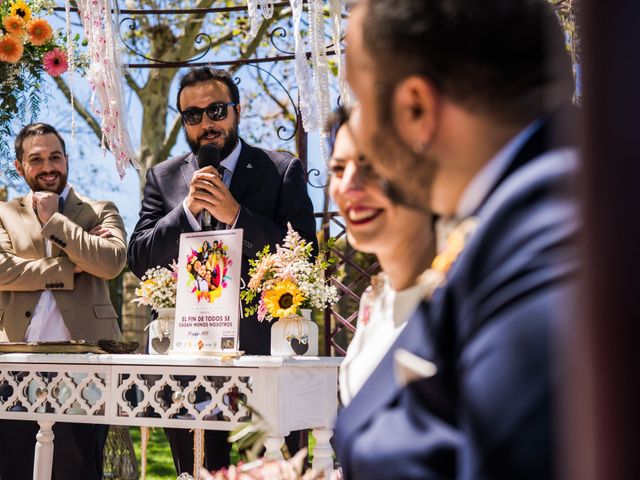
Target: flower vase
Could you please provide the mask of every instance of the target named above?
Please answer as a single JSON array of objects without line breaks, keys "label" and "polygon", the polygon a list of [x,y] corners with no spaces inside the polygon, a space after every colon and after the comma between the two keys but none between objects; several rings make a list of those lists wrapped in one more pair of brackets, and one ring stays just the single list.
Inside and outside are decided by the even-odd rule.
[{"label": "flower vase", "polygon": [[279,319],[273,323],[271,330],[271,355],[276,356],[295,356],[299,355],[310,356],[318,356],[318,326],[311,319],[311,309],[301,309],[302,315],[293,314]]},{"label": "flower vase", "polygon": [[175,308],[159,308],[157,311],[157,318],[148,325],[149,332],[148,339],[148,354],[167,354],[173,343],[173,338],[175,318]]}]

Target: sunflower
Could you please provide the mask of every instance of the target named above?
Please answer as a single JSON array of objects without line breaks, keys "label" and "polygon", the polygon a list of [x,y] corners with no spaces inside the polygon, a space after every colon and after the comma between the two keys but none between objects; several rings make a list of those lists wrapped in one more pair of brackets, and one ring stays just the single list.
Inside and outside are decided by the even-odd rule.
[{"label": "sunflower", "polygon": [[24,48],[22,42],[16,37],[12,35],[5,35],[0,37],[0,61],[11,63],[17,63],[23,55]]},{"label": "sunflower", "polygon": [[26,29],[29,36],[29,40],[31,44],[35,46],[39,46],[43,45],[52,38],[53,32],[52,28],[46,20],[42,19],[32,19],[27,25]]},{"label": "sunflower", "polygon": [[25,23],[21,17],[16,15],[9,15],[3,19],[2,24],[7,32],[7,33],[12,34],[18,36],[24,35],[24,31]]},{"label": "sunflower", "polygon": [[10,11],[10,15],[15,15],[21,17],[24,23],[27,24],[31,19],[31,10],[24,0],[20,0],[15,2],[11,5]]},{"label": "sunflower", "polygon": [[272,289],[265,291],[264,300],[267,310],[271,316],[280,318],[288,316],[296,313],[304,300],[304,296],[294,283],[288,279],[276,284]]}]

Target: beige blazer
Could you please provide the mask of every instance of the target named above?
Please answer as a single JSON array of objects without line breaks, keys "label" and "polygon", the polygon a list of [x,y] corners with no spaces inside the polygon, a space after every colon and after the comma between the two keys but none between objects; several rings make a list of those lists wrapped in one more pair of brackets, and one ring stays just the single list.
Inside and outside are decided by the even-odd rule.
[{"label": "beige blazer", "polygon": [[[32,193],[5,203],[0,203],[0,341],[23,341],[33,312],[43,290],[51,290],[72,338],[93,341],[100,339],[117,339],[121,336],[117,323],[117,315],[110,300],[107,280],[116,277],[124,267],[126,259],[126,234],[123,222],[115,205],[105,201],[93,201],[77,195],[71,187],[62,213],[55,213],[45,225],[41,225],[32,207]],[[111,238],[101,238],[87,232],[97,225],[101,225],[112,232]],[[52,241],[52,257],[45,257],[45,237]],[[82,273],[74,274],[75,264],[82,269]]]}]

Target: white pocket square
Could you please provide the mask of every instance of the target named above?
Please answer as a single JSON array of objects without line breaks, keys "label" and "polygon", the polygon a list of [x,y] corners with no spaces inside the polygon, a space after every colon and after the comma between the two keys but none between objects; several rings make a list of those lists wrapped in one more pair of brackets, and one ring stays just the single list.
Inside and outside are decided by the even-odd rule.
[{"label": "white pocket square", "polygon": [[394,376],[399,386],[403,387],[415,381],[434,376],[437,372],[437,368],[435,364],[412,353],[404,349],[400,348],[394,352]]}]

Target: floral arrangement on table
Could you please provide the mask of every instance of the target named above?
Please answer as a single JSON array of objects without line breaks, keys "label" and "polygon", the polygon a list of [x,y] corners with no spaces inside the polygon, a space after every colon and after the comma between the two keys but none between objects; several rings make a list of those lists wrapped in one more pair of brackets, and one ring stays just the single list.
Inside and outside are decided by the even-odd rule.
[{"label": "floral arrangement on table", "polygon": [[[0,5],[0,77],[2,81],[0,85],[0,157],[6,156],[9,152],[3,137],[11,137],[13,133],[11,129],[11,121],[17,118],[24,119],[28,110],[32,118],[37,116],[41,100],[43,73],[56,77],[68,70],[68,59],[65,46],[66,40],[65,32],[54,30],[49,22],[43,17],[52,13],[55,6],[55,0],[1,0]],[[78,41],[79,37],[75,37],[74,42]]]},{"label": "floral arrangement on table", "polygon": [[162,308],[175,308],[176,302],[177,266],[175,260],[169,268],[157,266],[151,268],[146,271],[141,280],[139,287],[134,290],[137,297],[132,302],[148,306],[157,311]]},{"label": "floral arrangement on table", "polygon": [[299,313],[301,308],[310,308],[323,309],[338,301],[338,293],[336,287],[327,283],[325,279],[325,272],[329,266],[335,263],[335,259],[327,257],[326,250],[333,246],[333,238],[327,242],[327,248],[313,260],[313,245],[302,239],[289,223],[287,233],[282,246],[276,245],[276,253],[271,253],[268,245],[258,254],[256,260],[250,260],[250,282],[240,295],[245,304],[244,312],[246,316],[256,314],[259,321],[285,317]]}]

